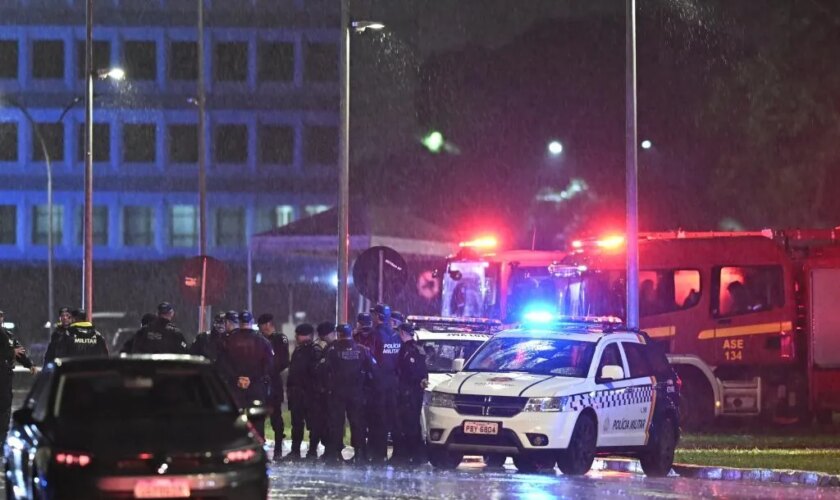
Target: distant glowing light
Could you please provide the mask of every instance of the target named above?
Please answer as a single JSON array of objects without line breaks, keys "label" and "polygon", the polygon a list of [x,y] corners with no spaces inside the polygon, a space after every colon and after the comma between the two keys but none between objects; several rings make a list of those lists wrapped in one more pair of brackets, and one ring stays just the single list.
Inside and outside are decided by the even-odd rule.
[{"label": "distant glowing light", "polygon": [[424,146],[430,151],[434,153],[439,153],[443,148],[445,144],[445,141],[442,133],[438,131],[432,131],[424,137],[421,141]]},{"label": "distant glowing light", "polygon": [[494,248],[498,246],[498,242],[496,238],[492,236],[478,238],[470,241],[459,242],[459,246],[462,248]]},{"label": "distant glowing light", "polygon": [[538,324],[544,324],[552,322],[556,319],[555,314],[550,311],[538,309],[526,311],[523,315],[523,321],[527,323]]},{"label": "distant glowing light", "polygon": [[333,287],[337,288],[339,283],[338,274],[336,273],[330,277],[330,283],[331,283]]},{"label": "distant glowing light", "polygon": [[573,240],[571,244],[572,248],[576,249],[580,249],[583,248],[583,241],[579,240]]},{"label": "distant glowing light", "polygon": [[381,31],[386,27],[383,23],[374,21],[354,21],[351,23],[352,29],[358,33],[363,32],[368,29],[376,31]]},{"label": "distant glowing light", "polygon": [[553,156],[557,156],[562,154],[564,148],[561,142],[556,140],[552,140],[547,147],[549,153]]},{"label": "distant glowing light", "polygon": [[605,249],[615,249],[619,248],[623,246],[625,242],[624,236],[618,235],[609,236],[599,240],[596,243],[597,247]]},{"label": "distant glowing light", "polygon": [[111,79],[120,81],[125,79],[125,73],[123,69],[116,67],[117,68],[112,68],[104,70],[100,70],[98,73],[99,77],[103,79],[107,78],[111,78]]},{"label": "distant glowing light", "polygon": [[649,140],[643,140],[641,143],[642,150],[643,149],[647,150],[651,148],[652,148],[653,145],[651,141]]}]

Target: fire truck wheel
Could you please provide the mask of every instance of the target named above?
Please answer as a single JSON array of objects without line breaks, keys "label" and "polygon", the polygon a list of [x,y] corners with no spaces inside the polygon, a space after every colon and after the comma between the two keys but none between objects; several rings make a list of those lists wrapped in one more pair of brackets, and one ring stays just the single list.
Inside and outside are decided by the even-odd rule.
[{"label": "fire truck wheel", "polygon": [[563,473],[567,475],[582,475],[587,473],[590,469],[594,460],[597,438],[597,425],[593,416],[588,413],[582,413],[576,423],[568,448],[559,455],[557,462],[558,466]]},{"label": "fire truck wheel", "polygon": [[648,450],[639,456],[641,466],[646,475],[652,477],[662,477],[667,475],[670,471],[673,464],[675,450],[677,443],[677,433],[674,419],[670,416],[665,416],[655,423],[652,430],[651,440],[648,445]]},{"label": "fire truck wheel", "polygon": [[707,430],[714,418],[714,398],[711,388],[707,382],[695,375],[689,374],[683,378],[683,382],[680,394],[680,406],[679,410],[680,426],[683,430],[688,431]]}]

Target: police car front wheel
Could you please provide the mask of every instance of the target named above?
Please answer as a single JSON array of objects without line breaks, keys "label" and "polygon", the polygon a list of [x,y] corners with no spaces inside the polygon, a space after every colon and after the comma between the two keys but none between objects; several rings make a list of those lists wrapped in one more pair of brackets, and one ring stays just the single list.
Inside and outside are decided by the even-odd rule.
[{"label": "police car front wheel", "polygon": [[582,475],[587,473],[590,469],[594,460],[597,437],[597,427],[594,416],[589,413],[583,413],[577,420],[568,448],[560,454],[557,461],[561,472],[567,475]]},{"label": "police car front wheel", "polygon": [[545,471],[551,471],[554,469],[555,459],[549,455],[543,452],[532,452],[524,454],[514,455],[513,460],[518,471],[524,473],[535,473]]}]

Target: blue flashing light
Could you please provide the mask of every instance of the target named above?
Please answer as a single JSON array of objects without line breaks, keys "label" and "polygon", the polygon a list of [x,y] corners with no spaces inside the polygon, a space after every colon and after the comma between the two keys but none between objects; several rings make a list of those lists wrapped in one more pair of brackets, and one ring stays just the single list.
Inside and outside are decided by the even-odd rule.
[{"label": "blue flashing light", "polygon": [[525,323],[538,324],[544,324],[551,323],[557,320],[556,316],[553,312],[541,309],[535,309],[527,311],[523,314],[523,319]]}]

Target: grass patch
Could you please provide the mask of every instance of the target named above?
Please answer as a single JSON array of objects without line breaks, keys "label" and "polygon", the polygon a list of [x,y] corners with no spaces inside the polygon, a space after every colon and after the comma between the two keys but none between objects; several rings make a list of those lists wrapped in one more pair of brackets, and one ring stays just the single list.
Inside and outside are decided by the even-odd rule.
[{"label": "grass patch", "polygon": [[678,449],[675,458],[675,462],[687,464],[747,468],[787,469],[823,472],[834,474],[840,474],[840,449],[710,449]]},{"label": "grass patch", "polygon": [[682,434],[680,442],[680,448],[691,449],[712,449],[716,448],[739,449],[783,449],[840,448],[840,433],[797,433],[781,435],[761,434]]},{"label": "grass patch", "polygon": [[[283,417],[286,439],[291,439],[291,416],[288,409],[283,409]],[[274,431],[270,423],[269,419],[266,419],[265,426],[265,434],[266,440],[275,440],[275,436]],[[350,441],[350,433],[349,426],[345,424],[344,442],[349,443]],[[309,430],[304,430],[303,442],[309,442]]]}]

